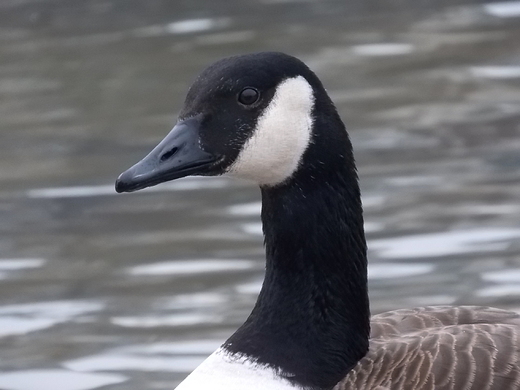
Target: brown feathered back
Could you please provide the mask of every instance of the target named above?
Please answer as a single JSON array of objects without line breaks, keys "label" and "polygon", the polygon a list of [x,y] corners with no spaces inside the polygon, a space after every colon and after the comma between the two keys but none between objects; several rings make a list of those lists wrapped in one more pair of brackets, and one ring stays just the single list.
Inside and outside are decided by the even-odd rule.
[{"label": "brown feathered back", "polygon": [[334,390],[516,390],[520,389],[520,341],[518,337],[520,326],[520,314],[493,308],[468,306],[450,307],[437,306],[398,310],[377,315],[372,318],[370,348],[369,352]]}]

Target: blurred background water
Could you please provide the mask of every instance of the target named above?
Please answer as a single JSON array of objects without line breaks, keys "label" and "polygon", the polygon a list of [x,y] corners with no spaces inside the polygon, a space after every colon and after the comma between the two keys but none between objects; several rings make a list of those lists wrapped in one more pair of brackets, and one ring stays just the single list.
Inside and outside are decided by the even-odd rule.
[{"label": "blurred background water", "polygon": [[298,56],[318,73],[338,107],[353,139],[362,185],[370,263],[370,293],[373,312],[418,305],[481,304],[520,310],[520,1],[498,2],[419,0],[368,1],[242,0],[139,1],[135,0],[1,0],[0,11],[0,390],[171,389],[228,336],[248,315],[262,282],[264,261],[259,213],[259,190],[247,183],[218,178],[188,178],[130,195],[116,195],[112,185],[117,175],[147,153],[171,129],[188,87],[198,72],[215,60],[228,55],[274,49]]}]

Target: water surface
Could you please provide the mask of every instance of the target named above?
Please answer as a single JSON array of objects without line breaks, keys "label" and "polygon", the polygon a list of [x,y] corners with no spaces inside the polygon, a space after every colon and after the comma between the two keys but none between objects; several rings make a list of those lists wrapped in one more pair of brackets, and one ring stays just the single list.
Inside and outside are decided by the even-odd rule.
[{"label": "water surface", "polygon": [[200,1],[182,2],[7,0],[0,2],[0,129],[0,369],[0,388],[7,390],[171,389],[245,320],[261,286],[264,262],[261,236],[259,191],[250,184],[221,178],[188,178],[129,195],[116,195],[112,185],[118,174],[147,153],[171,128],[191,81],[206,65],[223,56],[259,50],[282,50],[301,57],[318,73],[338,107],[353,140],[362,186],[370,261],[370,292],[373,312],[417,305],[450,304],[481,304],[520,310],[520,2],[404,1]]}]

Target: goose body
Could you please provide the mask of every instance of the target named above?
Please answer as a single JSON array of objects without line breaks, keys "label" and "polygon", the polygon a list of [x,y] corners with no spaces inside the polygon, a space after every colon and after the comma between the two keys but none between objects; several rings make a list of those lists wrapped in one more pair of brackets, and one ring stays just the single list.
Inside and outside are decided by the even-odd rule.
[{"label": "goose body", "polygon": [[485,307],[430,307],[398,310],[370,317],[367,284],[367,260],[359,186],[350,140],[338,113],[317,76],[296,58],[280,53],[257,53],[223,59],[204,70],[189,90],[177,124],[161,143],[141,161],[123,173],[116,182],[117,192],[129,192],[189,175],[225,175],[252,180],[260,186],[262,197],[262,218],[266,250],[266,273],[264,283],[253,311],[244,324],[213,354],[178,386],[178,390],[261,390],[317,389],[354,390],[428,390],[432,389],[475,390],[520,390],[520,316],[516,313]]}]

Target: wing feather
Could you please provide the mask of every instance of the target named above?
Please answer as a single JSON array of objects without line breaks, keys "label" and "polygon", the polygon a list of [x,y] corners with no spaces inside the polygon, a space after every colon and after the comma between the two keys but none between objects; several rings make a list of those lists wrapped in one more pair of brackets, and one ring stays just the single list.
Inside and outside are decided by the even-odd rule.
[{"label": "wing feather", "polygon": [[520,342],[518,334],[520,327],[520,314],[492,308],[463,306],[459,307],[438,306],[412,309],[403,309],[374,316],[372,320],[371,342],[369,352],[334,390],[520,390]]}]

